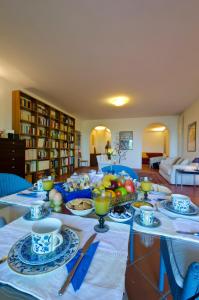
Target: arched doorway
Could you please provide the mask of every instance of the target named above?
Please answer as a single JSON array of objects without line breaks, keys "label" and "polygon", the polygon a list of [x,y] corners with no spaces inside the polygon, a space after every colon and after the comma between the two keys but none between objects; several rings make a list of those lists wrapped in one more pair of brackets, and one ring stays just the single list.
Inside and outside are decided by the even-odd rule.
[{"label": "arched doorway", "polygon": [[92,129],[91,133],[90,134],[90,166],[95,167],[97,166],[97,162],[96,155],[103,154],[105,153],[105,147],[108,141],[109,141],[110,147],[112,140],[111,133],[110,129],[105,126],[99,125]]},{"label": "arched doorway", "polygon": [[150,158],[152,157],[169,156],[170,142],[170,136],[168,128],[163,124],[161,123],[153,123],[149,125],[144,129],[143,137],[142,156],[142,167],[144,168],[150,166]]}]

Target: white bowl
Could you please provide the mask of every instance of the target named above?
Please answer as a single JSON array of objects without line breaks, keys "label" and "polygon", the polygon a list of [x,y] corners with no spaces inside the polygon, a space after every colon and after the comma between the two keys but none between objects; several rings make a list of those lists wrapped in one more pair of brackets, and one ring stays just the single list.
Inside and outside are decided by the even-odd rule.
[{"label": "white bowl", "polygon": [[77,200],[86,200],[90,202],[92,206],[90,209],[80,210],[76,210],[69,208],[68,204],[74,202],[72,201],[76,200],[78,199],[74,199],[70,201],[65,204],[66,208],[73,214],[79,216],[85,216],[91,213],[94,209],[94,204],[93,200],[86,198],[82,198]]}]

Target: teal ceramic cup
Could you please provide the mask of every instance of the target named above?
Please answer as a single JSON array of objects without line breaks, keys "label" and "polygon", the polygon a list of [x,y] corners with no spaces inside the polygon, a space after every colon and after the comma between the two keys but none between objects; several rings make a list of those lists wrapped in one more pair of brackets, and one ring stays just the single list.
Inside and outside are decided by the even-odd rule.
[{"label": "teal ceramic cup", "polygon": [[44,202],[42,201],[35,201],[35,202],[31,204],[30,210],[31,218],[34,219],[38,219],[42,217],[43,216],[44,208]]},{"label": "teal ceramic cup", "polygon": [[190,202],[190,198],[188,196],[179,194],[172,194],[171,200],[172,198],[172,203],[173,207],[176,211],[184,213],[184,212],[188,212],[189,210]]},{"label": "teal ceramic cup", "polygon": [[140,209],[140,220],[143,225],[148,226],[152,226],[154,222],[154,208],[145,206],[141,206]]},{"label": "teal ceramic cup", "polygon": [[32,251],[38,254],[45,254],[49,253],[53,251],[59,246],[63,243],[63,238],[61,234],[60,234],[62,223],[59,219],[53,218],[47,218],[36,222],[35,223],[32,227]]}]

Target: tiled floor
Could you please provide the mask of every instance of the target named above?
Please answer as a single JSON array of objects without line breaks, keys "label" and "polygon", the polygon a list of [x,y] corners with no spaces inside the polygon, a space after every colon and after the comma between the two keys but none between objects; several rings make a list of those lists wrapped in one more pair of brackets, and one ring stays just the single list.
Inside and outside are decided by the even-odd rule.
[{"label": "tiled floor", "polygon": [[[135,256],[133,265],[128,262],[126,273],[126,290],[129,300],[150,300],[163,299],[172,300],[172,296],[170,294],[167,298],[163,298],[167,293],[168,295],[169,287],[166,277],[165,280],[165,288],[163,293],[159,293],[157,286],[158,286],[159,259],[159,242],[158,238],[154,240],[153,246],[148,248],[141,244],[139,240],[140,237],[136,236],[135,239]],[[197,203],[199,206],[199,187],[183,186],[185,187],[176,187],[170,184],[161,176],[159,174],[157,170],[152,170],[145,167],[141,170],[137,170],[139,176],[148,176],[152,178],[153,182],[163,184],[167,186],[175,193],[180,193],[185,194],[190,196],[193,202]],[[84,167],[80,170],[85,172]]]}]

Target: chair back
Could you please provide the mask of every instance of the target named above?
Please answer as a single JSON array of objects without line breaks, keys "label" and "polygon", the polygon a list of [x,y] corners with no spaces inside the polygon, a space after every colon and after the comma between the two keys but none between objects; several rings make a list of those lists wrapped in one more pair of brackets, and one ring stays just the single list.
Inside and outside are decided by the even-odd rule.
[{"label": "chair back", "polygon": [[4,173],[0,173],[0,197],[1,197],[19,192],[26,189],[31,187],[33,185],[23,178],[19,176],[14,174]]},{"label": "chair back", "polygon": [[111,166],[106,166],[102,168],[102,172],[107,173],[112,173],[117,174],[123,171],[124,171],[129,174],[129,176],[133,179],[134,179],[138,180],[138,176],[136,172],[132,169],[130,167],[119,165],[109,165]]}]

